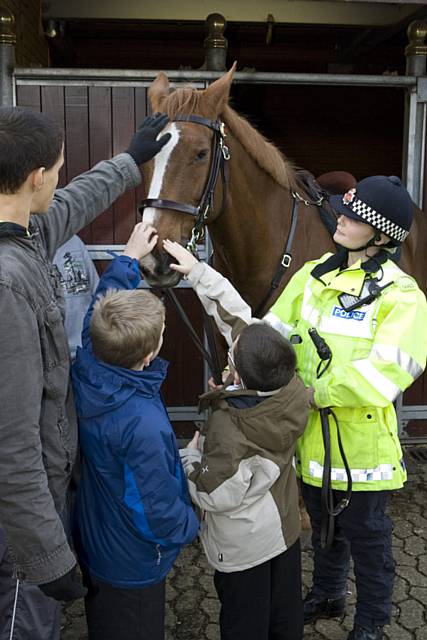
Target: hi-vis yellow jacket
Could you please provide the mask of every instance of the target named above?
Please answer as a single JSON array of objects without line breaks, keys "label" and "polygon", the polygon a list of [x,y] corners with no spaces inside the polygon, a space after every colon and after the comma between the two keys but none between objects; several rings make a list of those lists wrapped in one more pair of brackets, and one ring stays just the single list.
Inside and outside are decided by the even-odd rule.
[{"label": "hi-vis yellow jacket", "polygon": [[[401,487],[407,476],[397,433],[397,423],[393,402],[422,372],[426,365],[427,343],[427,302],[413,278],[405,274],[389,259],[382,266],[384,274],[379,286],[392,282],[376,300],[347,313],[337,297],[344,293],[358,297],[368,294],[365,282],[366,274],[359,261],[350,267],[340,271],[335,256],[328,254],[318,260],[306,263],[293,277],[278,300],[264,319],[289,336],[295,335],[302,340],[294,345],[297,355],[298,371],[306,386],[314,386],[314,397],[317,407],[332,407],[337,418],[344,450],[352,472],[353,490],[387,490]],[[306,429],[297,446],[297,471],[305,483],[321,487],[324,453],[319,411],[312,410]],[[345,470],[338,446],[336,425],[331,418],[332,487],[343,491],[347,486]],[[315,372],[320,359],[307,330],[313,326],[328,344],[333,354],[331,365],[318,381]],[[312,277],[313,268],[323,263],[321,277]]]}]

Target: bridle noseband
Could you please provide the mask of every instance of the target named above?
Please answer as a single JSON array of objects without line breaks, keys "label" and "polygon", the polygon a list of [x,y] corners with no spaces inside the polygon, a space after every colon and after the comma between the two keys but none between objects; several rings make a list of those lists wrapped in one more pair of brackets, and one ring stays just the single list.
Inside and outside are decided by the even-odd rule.
[{"label": "bridle noseband", "polygon": [[145,208],[150,207],[162,209],[170,209],[185,214],[195,216],[195,221],[187,248],[195,254],[197,243],[202,239],[204,231],[204,225],[209,222],[208,218],[209,212],[213,208],[214,200],[214,193],[218,177],[221,171],[222,183],[222,202],[219,216],[225,208],[227,195],[228,169],[227,162],[230,158],[230,152],[225,143],[225,124],[220,120],[213,121],[198,115],[176,116],[172,122],[184,122],[197,124],[208,127],[214,132],[212,157],[209,174],[198,206],[164,199],[145,199],[140,203],[139,211],[142,215]]}]

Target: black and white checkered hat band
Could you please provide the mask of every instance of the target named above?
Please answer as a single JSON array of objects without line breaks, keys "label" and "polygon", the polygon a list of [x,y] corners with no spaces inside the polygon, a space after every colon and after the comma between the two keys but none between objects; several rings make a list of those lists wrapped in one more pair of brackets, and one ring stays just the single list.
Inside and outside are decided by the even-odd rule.
[{"label": "black and white checkered hat band", "polygon": [[383,216],[360,199],[354,198],[350,203],[343,203],[350,208],[355,213],[363,219],[367,223],[381,231],[389,237],[401,243],[407,236],[410,233],[404,229]]}]

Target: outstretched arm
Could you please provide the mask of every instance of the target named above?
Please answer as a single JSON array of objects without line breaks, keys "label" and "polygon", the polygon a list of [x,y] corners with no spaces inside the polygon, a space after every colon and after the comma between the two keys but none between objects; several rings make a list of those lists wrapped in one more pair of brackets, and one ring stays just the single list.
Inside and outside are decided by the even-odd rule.
[{"label": "outstretched arm", "polygon": [[235,339],[246,325],[259,321],[253,318],[250,306],[245,302],[227,279],[208,265],[199,261],[188,251],[178,243],[164,240],[164,249],[176,259],[177,263],[170,265],[172,269],[184,274],[198,296],[207,313],[213,317],[219,330],[226,340],[230,347]]},{"label": "outstretched arm", "polygon": [[120,289],[129,290],[136,289],[140,283],[141,277],[139,267],[139,261],[151,252],[157,241],[157,234],[155,229],[149,223],[141,222],[135,226],[122,254],[113,260],[102,276],[84,320],[82,335],[82,345],[86,347],[90,346],[90,324],[95,303],[99,296],[104,295],[109,289],[120,290]]},{"label": "outstretched arm", "polygon": [[47,214],[32,216],[33,221],[39,226],[49,258],[52,260],[57,248],[109,207],[121,194],[137,186],[141,180],[140,165],[154,157],[170,139],[170,134],[159,135],[168,122],[168,116],[164,115],[148,116],[133,136],[126,151],[109,160],[102,161],[86,172],[76,177],[64,188],[56,190],[53,200]]}]

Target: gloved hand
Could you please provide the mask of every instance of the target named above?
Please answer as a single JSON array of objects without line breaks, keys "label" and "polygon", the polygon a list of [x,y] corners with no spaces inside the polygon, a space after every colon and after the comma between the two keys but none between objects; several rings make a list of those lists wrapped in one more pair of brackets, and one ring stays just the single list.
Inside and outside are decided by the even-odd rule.
[{"label": "gloved hand", "polygon": [[67,602],[84,597],[87,593],[87,589],[75,578],[76,567],[75,567],[69,571],[69,572],[57,579],[44,584],[38,585],[41,591],[47,596],[59,601]]},{"label": "gloved hand", "polygon": [[154,157],[169,140],[172,137],[170,133],[165,134],[158,140],[156,140],[157,136],[166,125],[169,120],[167,114],[156,114],[151,116],[147,116],[134,135],[126,151],[133,158],[137,165],[141,165]]}]

